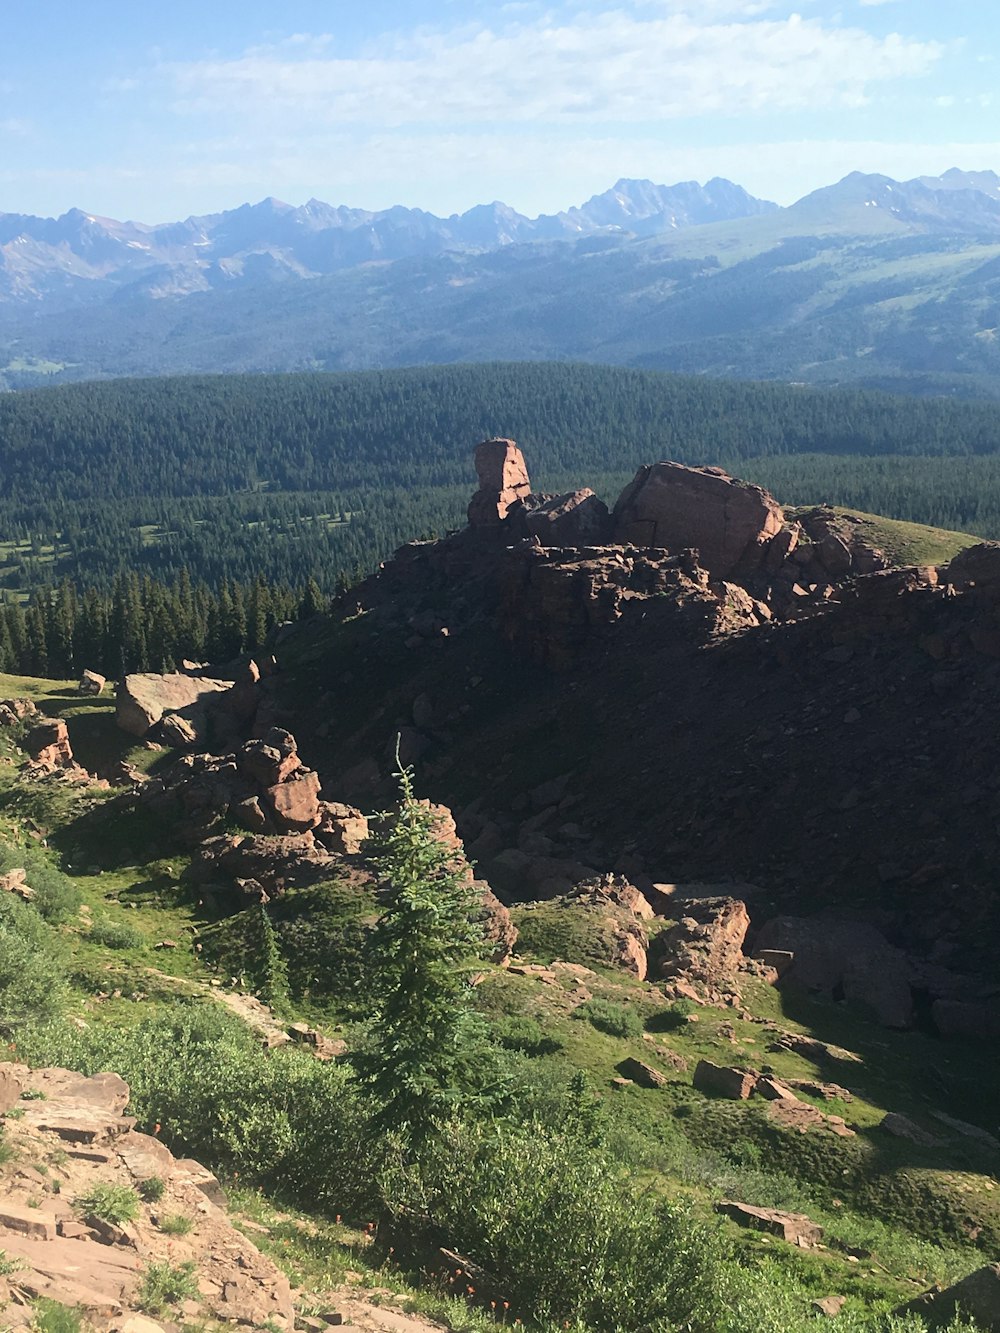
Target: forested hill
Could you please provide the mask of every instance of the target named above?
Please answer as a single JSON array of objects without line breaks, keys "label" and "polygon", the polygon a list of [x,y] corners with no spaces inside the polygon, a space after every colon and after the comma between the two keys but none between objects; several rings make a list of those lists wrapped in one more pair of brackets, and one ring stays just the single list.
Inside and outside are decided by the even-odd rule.
[{"label": "forested hill", "polygon": [[270,578],[300,584],[312,576],[329,588],[338,573],[367,567],[405,539],[458,523],[473,483],[470,450],[485,435],[511,435],[525,448],[536,489],[590,484],[613,501],[613,489],[641,463],[666,458],[727,466],[736,473],[770,482],[788,502],[827,500],[946,526],[1000,534],[1000,504],[994,479],[1000,456],[1000,407],[986,404],[735,382],[576,364],[506,363],[358,373],[212,377],[107,381],[0,395],[0,586],[33,586],[62,574],[104,587],[122,566],[167,577],[187,566],[196,577]]}]

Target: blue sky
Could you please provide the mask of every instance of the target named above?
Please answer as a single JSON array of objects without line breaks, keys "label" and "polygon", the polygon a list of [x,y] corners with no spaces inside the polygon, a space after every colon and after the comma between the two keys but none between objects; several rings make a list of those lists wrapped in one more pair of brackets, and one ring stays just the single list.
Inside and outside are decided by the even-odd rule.
[{"label": "blue sky", "polygon": [[398,202],[444,214],[499,198],[523,212],[556,211],[606,188],[621,175],[666,182],[722,175],[783,204],[856,168],[902,178],[957,167],[1000,170],[1000,93],[995,93],[1000,24],[993,0],[649,0],[480,3],[476,0],[283,0],[179,0],[139,7],[101,0],[0,1],[0,211],[57,214],[74,205],[104,215],[157,222],[228,208],[272,194],[296,205],[311,197],[376,209]]}]

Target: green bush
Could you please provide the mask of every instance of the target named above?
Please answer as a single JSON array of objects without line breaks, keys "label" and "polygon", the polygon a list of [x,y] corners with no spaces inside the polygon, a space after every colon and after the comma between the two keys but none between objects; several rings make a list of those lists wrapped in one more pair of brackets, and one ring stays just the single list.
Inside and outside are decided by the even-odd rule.
[{"label": "green bush", "polygon": [[491,1032],[494,1040],[507,1050],[517,1051],[530,1056],[541,1056],[555,1053],[562,1049],[562,1043],[556,1038],[546,1033],[538,1021],[526,1016],[508,1016],[500,1019],[492,1025]]},{"label": "green bush", "polygon": [[92,1216],[116,1226],[121,1226],[134,1220],[138,1213],[140,1199],[136,1191],[128,1187],[109,1183],[97,1183],[87,1193],[74,1199],[74,1206],[85,1216]]},{"label": "green bush", "polygon": [[33,1063],[58,1064],[90,1073],[111,1069],[125,1078],[133,1091],[129,1109],[147,1133],[159,1122],[163,1140],[176,1152],[193,1156],[223,1174],[269,1189],[310,1206],[348,1213],[355,1205],[369,1209],[376,1188],[377,1164],[386,1147],[370,1130],[366,1108],[348,1071],[291,1048],[267,1053],[244,1023],[212,1006],[178,1004],[170,1014],[154,1014],[130,1028],[91,1027],[82,1032],[61,1023],[35,1032],[24,1052]]},{"label": "green bush", "polygon": [[722,1252],[716,1231],[646,1191],[607,1153],[573,1134],[556,1134],[533,1125],[521,1127],[468,1126],[453,1133],[426,1157],[421,1172],[401,1181],[394,1203],[401,1214],[422,1206],[445,1244],[499,1276],[510,1299],[512,1317],[578,1324],[589,1329],[689,1329],[701,1333],[717,1333],[723,1309],[716,1292]]},{"label": "green bush", "polygon": [[167,1214],[159,1218],[157,1225],[160,1231],[169,1235],[183,1236],[189,1234],[194,1226],[191,1218],[183,1214]]},{"label": "green bush", "polygon": [[140,1182],[138,1188],[140,1196],[145,1203],[157,1203],[162,1197],[165,1190],[164,1181],[158,1176],[151,1176]]},{"label": "green bush", "polygon": [[46,1298],[42,1298],[35,1302],[31,1324],[32,1333],[81,1333],[83,1326],[83,1317],[80,1309],[68,1307],[56,1301]]},{"label": "green bush", "polygon": [[55,867],[43,851],[33,848],[15,848],[0,844],[0,875],[18,867],[26,870],[26,881],[34,893],[32,902],[44,920],[52,924],[61,924],[71,918],[77,911],[82,900],[80,892],[70,879]]},{"label": "green bush", "polygon": [[190,1261],[175,1266],[166,1261],[150,1263],[143,1276],[137,1296],[140,1309],[151,1315],[158,1315],[166,1308],[197,1296],[197,1280],[194,1261]]},{"label": "green bush", "polygon": [[596,997],[583,1003],[574,1010],[573,1017],[588,1021],[597,1029],[609,1035],[621,1038],[639,1038],[643,1031],[643,1022],[640,1013],[630,1006]]},{"label": "green bush", "polygon": [[94,919],[87,933],[88,941],[115,950],[139,949],[145,946],[146,938],[142,931],[126,922],[119,922],[107,917]]},{"label": "green bush", "polygon": [[65,979],[59,955],[58,941],[34,908],[9,894],[1,894],[0,899],[0,1030],[8,1035],[18,1033],[26,1026],[44,1022],[54,1017],[61,1011],[65,998]]}]

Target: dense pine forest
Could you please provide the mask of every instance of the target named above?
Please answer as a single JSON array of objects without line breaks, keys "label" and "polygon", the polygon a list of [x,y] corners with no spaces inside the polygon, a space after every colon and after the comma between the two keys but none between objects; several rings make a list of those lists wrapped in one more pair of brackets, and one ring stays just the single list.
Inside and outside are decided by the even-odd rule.
[{"label": "dense pine forest", "polygon": [[[826,502],[1000,538],[1000,407],[992,404],[726,381],[576,364],[505,363],[358,373],[196,377],[98,382],[0,396],[0,589],[11,608],[0,632],[0,657],[19,669],[62,674],[86,662],[97,669],[157,668],[183,656],[218,658],[254,645],[267,627],[358,578],[406,539],[445,532],[461,523],[473,480],[470,452],[476,441],[495,433],[515,437],[526,451],[536,489],[556,490],[588,484],[610,501],[639,464],[663,458],[718,465],[767,485],[787,503]],[[123,606],[143,602],[144,635],[125,631]],[[57,625],[54,609],[73,603],[73,632]],[[188,611],[185,588],[196,590],[201,612]]]}]

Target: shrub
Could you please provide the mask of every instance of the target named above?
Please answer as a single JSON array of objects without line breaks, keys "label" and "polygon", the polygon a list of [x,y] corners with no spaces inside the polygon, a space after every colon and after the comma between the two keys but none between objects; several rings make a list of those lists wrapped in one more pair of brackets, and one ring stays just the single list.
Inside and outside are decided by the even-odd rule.
[{"label": "shrub", "polygon": [[139,1193],[143,1201],[147,1203],[157,1203],[162,1197],[165,1190],[164,1181],[158,1176],[151,1176],[140,1182],[138,1188]]},{"label": "shrub", "polygon": [[510,1016],[502,1018],[493,1024],[491,1031],[494,1039],[507,1050],[514,1050],[530,1056],[538,1056],[552,1054],[562,1049],[562,1044],[558,1039],[547,1034],[536,1020],[526,1016]]},{"label": "shrub", "polygon": [[61,1010],[65,996],[65,979],[58,956],[57,942],[36,910],[11,895],[3,894],[0,898],[0,1030],[9,1034],[26,1025],[40,1023],[52,1018]]},{"label": "shrub", "polygon": [[41,1298],[35,1303],[31,1325],[33,1333],[80,1333],[83,1326],[82,1312],[78,1309],[69,1307],[48,1298]]},{"label": "shrub", "polygon": [[240,1020],[206,1005],[178,1004],[171,1014],[156,1013],[127,1029],[95,1025],[82,1032],[63,1024],[36,1031],[23,1051],[33,1063],[64,1065],[88,1074],[111,1068],[127,1080],[132,1092],[129,1110],[147,1133],[159,1122],[163,1140],[174,1150],[205,1162],[217,1171],[281,1193],[284,1197],[347,1214],[355,1201],[368,1208],[384,1143],[369,1130],[368,1111],[348,1071],[291,1048],[267,1053]]},{"label": "shrub", "polygon": [[151,1263],[145,1271],[137,1295],[138,1306],[149,1315],[158,1315],[167,1307],[195,1297],[197,1293],[197,1282],[194,1262],[190,1261],[175,1266],[166,1261]]},{"label": "shrub", "polygon": [[137,1215],[140,1201],[137,1192],[129,1187],[106,1183],[97,1183],[85,1194],[77,1197],[74,1201],[74,1205],[84,1216],[93,1216],[112,1225],[121,1226],[134,1220]]},{"label": "shrub", "polygon": [[146,938],[142,931],[126,922],[121,922],[105,917],[95,919],[87,932],[87,937],[91,942],[115,950],[139,949],[145,946]]},{"label": "shrub", "polygon": [[642,1036],[643,1024],[640,1014],[630,1006],[596,997],[583,1003],[574,1010],[573,1016],[590,1022],[592,1026],[609,1035],[621,1038],[636,1038]]},{"label": "shrub", "polygon": [[44,920],[52,924],[60,924],[69,919],[76,913],[82,900],[79,890],[67,876],[57,869],[41,850],[33,848],[20,849],[0,845],[0,874],[16,868],[25,868],[27,881],[34,893],[33,904]]},{"label": "shrub", "polygon": [[664,1329],[678,1327],[714,1333],[720,1325],[721,1308],[715,1292],[722,1252],[716,1231],[696,1221],[687,1211],[646,1193],[609,1153],[573,1133],[552,1133],[532,1124],[524,1127],[466,1126],[450,1134],[425,1160],[419,1175],[404,1180],[394,1201],[401,1212],[425,1208],[441,1242],[501,1276],[516,1317],[582,1325],[590,1329]]},{"label": "shrub", "polygon": [[157,1225],[160,1231],[169,1235],[184,1236],[190,1233],[193,1227],[193,1222],[191,1218],[183,1214],[167,1214],[159,1218]]}]

